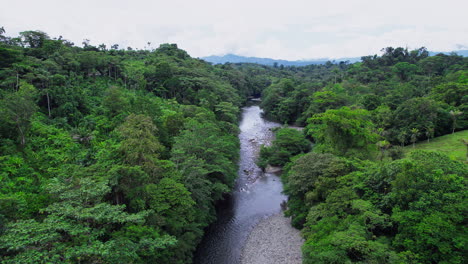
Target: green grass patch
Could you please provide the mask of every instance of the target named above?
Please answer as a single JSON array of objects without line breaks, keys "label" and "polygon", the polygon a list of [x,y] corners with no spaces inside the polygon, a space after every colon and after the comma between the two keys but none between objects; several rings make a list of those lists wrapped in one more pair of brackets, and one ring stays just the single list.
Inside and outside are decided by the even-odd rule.
[{"label": "green grass patch", "polygon": [[461,142],[461,138],[462,139],[468,140],[468,130],[464,130],[455,133],[438,137],[433,139],[428,142],[427,141],[416,143],[414,149],[412,145],[405,146],[405,152],[408,153],[414,150],[422,150],[439,151],[444,153],[453,159],[462,161],[466,161],[467,149],[466,145]]}]

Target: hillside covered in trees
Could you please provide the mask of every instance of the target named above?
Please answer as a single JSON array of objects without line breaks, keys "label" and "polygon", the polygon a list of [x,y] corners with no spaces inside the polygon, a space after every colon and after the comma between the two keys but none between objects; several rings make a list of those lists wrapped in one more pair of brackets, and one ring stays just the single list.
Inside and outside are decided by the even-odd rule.
[{"label": "hillside covered in trees", "polygon": [[230,191],[237,176],[238,142],[237,136],[239,108],[249,95],[257,93],[268,81],[232,67],[214,67],[203,61],[193,58],[173,44],[164,44],[154,51],[109,49],[102,45],[95,47],[85,42],[83,49],[64,39],[51,39],[45,32],[25,31],[15,39],[1,35],[0,52],[0,142],[0,247],[2,263],[64,263],[188,263],[207,226],[215,219],[215,203]]},{"label": "hillside covered in trees", "polygon": [[[416,152],[405,158],[399,147],[468,128],[468,59],[455,54],[430,56],[425,48],[412,51],[401,48],[386,48],[382,56],[367,56],[359,63],[338,62],[300,67],[274,67],[252,64],[236,64],[212,65],[202,60],[192,58],[174,44],[163,44],[155,50],[124,50],[115,45],[109,48],[105,45],[93,46],[86,40],[81,48],[61,37],[53,39],[41,31],[24,31],[17,37],[10,37],[0,28],[0,261],[4,263],[189,263],[206,227],[216,219],[215,204],[233,188],[236,177],[239,146],[237,135],[240,107],[251,97],[262,96],[262,106],[267,117],[282,123],[306,126],[303,134],[295,130],[280,130],[272,147],[262,149],[259,165],[285,165],[283,177],[286,193],[289,197],[287,214],[292,216],[294,226],[302,229],[306,242],[303,248],[304,263],[462,263],[466,248],[466,188],[467,166],[440,153]],[[311,151],[308,139],[316,143]]]},{"label": "hillside covered in trees", "polygon": [[[260,154],[259,166],[268,164],[286,166],[282,176],[286,193],[289,197],[287,215],[291,216],[293,225],[301,230],[306,241],[303,247],[303,263],[465,263],[467,250],[466,209],[466,181],[468,174],[467,162],[452,160],[445,154],[439,152],[415,151],[405,157],[402,147],[468,128],[468,59],[455,54],[447,55],[441,54],[430,57],[424,48],[412,51],[401,48],[386,48],[382,56],[364,56],[361,63],[349,64],[345,63],[287,69],[289,76],[279,78],[263,91],[262,105],[268,117],[284,123],[305,126],[303,134],[288,128],[280,129],[272,146],[263,148]],[[306,137],[315,143],[313,151],[308,153],[304,141]],[[468,138],[451,144],[466,145]]]}]

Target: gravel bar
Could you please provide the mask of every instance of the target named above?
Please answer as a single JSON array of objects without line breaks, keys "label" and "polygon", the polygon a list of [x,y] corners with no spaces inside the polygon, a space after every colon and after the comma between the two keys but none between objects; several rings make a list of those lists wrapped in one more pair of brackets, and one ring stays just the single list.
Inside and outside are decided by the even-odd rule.
[{"label": "gravel bar", "polygon": [[301,247],[304,242],[300,235],[300,231],[292,227],[290,223],[290,218],[284,217],[282,212],[263,220],[252,230],[242,252],[241,260],[241,264],[298,264],[302,263],[302,258]]}]

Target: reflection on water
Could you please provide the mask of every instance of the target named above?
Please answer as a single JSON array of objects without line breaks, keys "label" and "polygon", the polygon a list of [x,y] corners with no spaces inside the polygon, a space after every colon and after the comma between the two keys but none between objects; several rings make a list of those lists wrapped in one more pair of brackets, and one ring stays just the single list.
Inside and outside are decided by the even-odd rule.
[{"label": "reflection on water", "polygon": [[281,182],[278,176],[268,173],[264,173],[255,164],[255,159],[262,144],[269,144],[273,137],[272,128],[280,125],[266,120],[261,117],[262,110],[256,105],[244,107],[241,122],[239,126],[241,132],[239,136],[241,145],[238,178],[235,188],[231,194],[218,210],[218,220],[208,228],[202,242],[199,246],[195,255],[194,264],[232,264],[239,263],[241,251],[253,227],[263,218],[279,212],[281,202],[287,198],[281,193],[283,189]]}]

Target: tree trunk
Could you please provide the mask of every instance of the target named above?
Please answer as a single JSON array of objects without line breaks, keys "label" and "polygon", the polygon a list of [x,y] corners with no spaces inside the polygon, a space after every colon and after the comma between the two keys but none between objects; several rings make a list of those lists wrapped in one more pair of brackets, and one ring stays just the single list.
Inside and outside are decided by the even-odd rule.
[{"label": "tree trunk", "polygon": [[46,93],[47,100],[48,110],[48,115],[50,119],[51,116],[51,110],[50,103],[50,99],[48,91]]},{"label": "tree trunk", "polygon": [[26,142],[25,136],[23,130],[22,130],[20,125],[18,123],[17,125],[18,129],[20,133],[21,141],[21,145],[24,146]]}]

